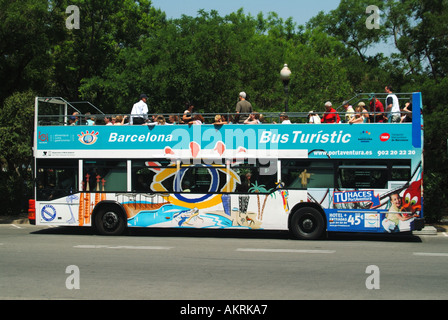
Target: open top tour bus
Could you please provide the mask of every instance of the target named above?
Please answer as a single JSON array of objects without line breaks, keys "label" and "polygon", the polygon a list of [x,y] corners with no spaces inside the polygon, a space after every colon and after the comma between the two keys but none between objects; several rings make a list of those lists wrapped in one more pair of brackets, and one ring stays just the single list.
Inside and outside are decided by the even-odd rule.
[{"label": "open top tour bus", "polygon": [[79,105],[68,102],[61,98],[35,98],[34,160],[35,184],[34,199],[30,200],[29,219],[35,225],[90,226],[103,235],[117,235],[132,227],[173,228],[247,229],[256,230],[290,230],[295,237],[302,239],[316,239],[329,232],[397,233],[423,229],[423,141],[422,98],[419,92],[407,96],[412,102],[412,122],[399,123],[327,124],[295,124],[155,125],[151,122],[140,125],[89,125],[73,122],[82,118]]}]

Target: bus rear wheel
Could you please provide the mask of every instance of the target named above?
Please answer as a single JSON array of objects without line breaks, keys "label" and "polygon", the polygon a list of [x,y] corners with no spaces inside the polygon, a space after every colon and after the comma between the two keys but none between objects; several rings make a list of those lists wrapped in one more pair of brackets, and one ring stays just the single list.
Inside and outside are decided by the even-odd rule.
[{"label": "bus rear wheel", "polygon": [[294,237],[303,240],[313,240],[320,239],[324,232],[325,223],[322,214],[317,210],[313,208],[309,207],[305,207],[300,209],[293,213],[290,224],[290,230]]},{"label": "bus rear wheel", "polygon": [[115,236],[123,234],[127,225],[123,216],[118,208],[110,207],[106,207],[99,210],[95,216],[95,227],[98,233],[102,235],[106,235]]}]

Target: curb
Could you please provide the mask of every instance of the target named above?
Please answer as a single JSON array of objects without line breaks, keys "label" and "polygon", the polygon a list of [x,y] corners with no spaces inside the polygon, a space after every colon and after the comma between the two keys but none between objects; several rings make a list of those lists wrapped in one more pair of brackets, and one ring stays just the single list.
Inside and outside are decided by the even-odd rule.
[{"label": "curb", "polygon": [[9,218],[7,217],[1,218],[0,216],[0,224],[11,224],[22,225],[29,224],[29,222],[28,218],[23,218],[13,217]]},{"label": "curb", "polygon": [[436,228],[432,226],[426,226],[420,231],[413,231],[413,235],[437,235],[438,232]]}]

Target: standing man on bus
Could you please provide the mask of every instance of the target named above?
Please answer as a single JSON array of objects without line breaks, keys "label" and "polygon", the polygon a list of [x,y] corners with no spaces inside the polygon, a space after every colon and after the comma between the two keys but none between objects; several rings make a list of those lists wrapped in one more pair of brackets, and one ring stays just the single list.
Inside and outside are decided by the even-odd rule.
[{"label": "standing man on bus", "polygon": [[385,92],[389,94],[386,98],[386,112],[390,112],[389,117],[389,122],[395,123],[399,123],[401,120],[401,115],[399,101],[397,97],[392,91],[392,87],[389,85],[385,87]]},{"label": "standing man on bus", "polygon": [[133,125],[139,125],[144,124],[148,116],[148,107],[146,103],[148,98],[146,94],[141,94],[140,97],[140,101],[135,104],[134,105],[131,112],[130,124]]},{"label": "standing man on bus", "polygon": [[242,113],[247,115],[253,113],[253,109],[251,103],[246,100],[247,95],[246,94],[245,92],[241,92],[239,95],[239,101],[236,106],[236,114],[237,112],[236,119],[237,124],[239,121],[239,114]]}]

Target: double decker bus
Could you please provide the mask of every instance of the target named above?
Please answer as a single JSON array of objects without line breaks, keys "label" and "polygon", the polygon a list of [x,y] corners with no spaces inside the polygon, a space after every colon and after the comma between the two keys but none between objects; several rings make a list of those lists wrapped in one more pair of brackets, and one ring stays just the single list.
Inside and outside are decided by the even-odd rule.
[{"label": "double decker bus", "polygon": [[[292,114],[293,124],[264,123],[255,125],[234,124],[170,125],[106,125],[99,122],[92,126],[73,121],[82,119],[80,105],[67,102],[61,98],[35,98],[34,162],[35,182],[34,199],[30,200],[29,217],[31,223],[36,225],[93,227],[98,233],[105,235],[121,235],[129,228],[189,228],[214,229],[289,230],[294,237],[307,240],[320,238],[328,232],[398,233],[420,230],[424,227],[423,210],[423,141],[422,98],[420,93],[399,96],[401,100],[410,99],[413,107],[411,113],[405,115],[412,118],[412,122],[397,123],[327,124],[310,124],[298,117],[302,114]],[[360,95],[352,101],[356,103],[367,99]]]}]

